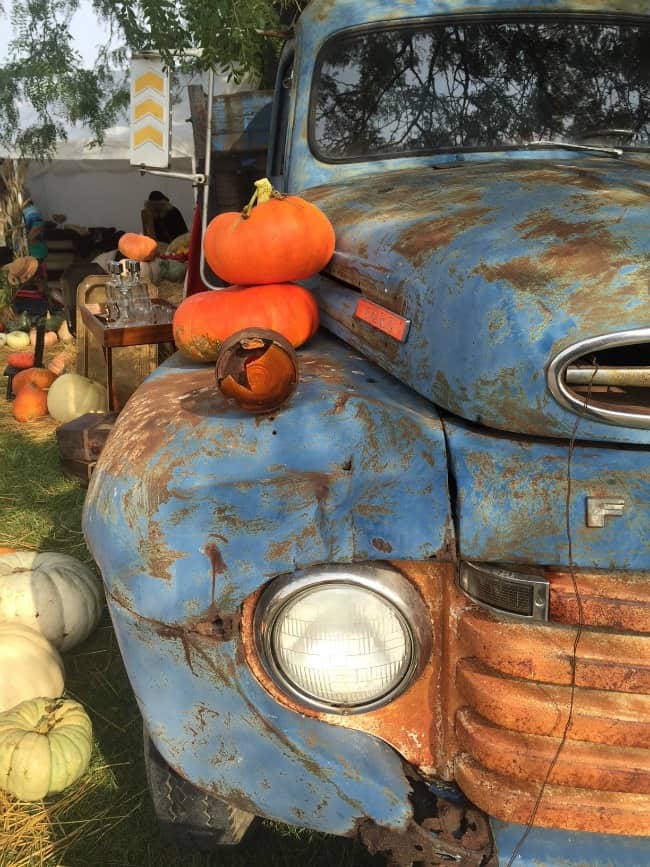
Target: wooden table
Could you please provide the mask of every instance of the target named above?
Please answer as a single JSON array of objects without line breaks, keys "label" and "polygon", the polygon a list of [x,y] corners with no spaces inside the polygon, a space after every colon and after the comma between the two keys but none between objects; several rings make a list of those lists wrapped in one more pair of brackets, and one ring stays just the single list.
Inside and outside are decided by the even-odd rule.
[{"label": "wooden table", "polygon": [[[173,334],[171,318],[176,306],[162,299],[152,299],[152,322],[122,325],[107,321],[105,304],[88,304],[79,306],[81,318],[88,330],[98,342],[102,349],[106,366],[107,386],[109,405],[109,410],[118,411],[118,403],[113,383],[112,352],[114,348],[151,344],[173,343]],[[88,370],[88,344],[86,340],[84,347],[84,370]],[[155,321],[159,318],[169,319],[169,321]]]}]

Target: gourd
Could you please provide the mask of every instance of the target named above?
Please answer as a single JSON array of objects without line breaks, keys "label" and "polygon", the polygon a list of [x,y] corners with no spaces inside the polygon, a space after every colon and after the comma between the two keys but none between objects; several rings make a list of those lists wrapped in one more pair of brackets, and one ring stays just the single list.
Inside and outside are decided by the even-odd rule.
[{"label": "gourd", "polygon": [[217,215],[207,226],[203,241],[205,258],[212,270],[227,283],[258,285],[301,280],[313,275],[325,266],[334,252],[335,240],[334,230],[327,216],[315,205],[297,196],[285,196],[274,190],[267,178],[256,182],[256,193],[241,213],[228,212]]},{"label": "gourd", "polygon": [[14,395],[17,395],[21,388],[30,383],[41,389],[48,389],[56,378],[56,374],[50,369],[32,367],[22,370],[13,376],[12,381],[12,391]]},{"label": "gourd", "polygon": [[48,392],[31,382],[24,384],[16,396],[12,404],[12,414],[17,421],[24,423],[48,416]]},{"label": "gourd", "polygon": [[103,595],[98,579],[88,567],[70,555],[54,552],[19,551],[0,556],[0,621],[16,621],[32,628],[43,634],[56,647],[62,651],[70,650],[85,640],[96,627],[101,617],[103,602]]},{"label": "gourd", "polygon": [[78,702],[67,699],[52,700],[38,697],[22,702],[0,716],[0,787],[22,801],[36,801],[64,790],[82,776],[88,768],[92,751],[92,724],[85,710]]},{"label": "gourd", "polygon": [[4,332],[0,332],[0,347],[4,346],[6,344],[7,340],[7,336]]},{"label": "gourd", "polygon": [[145,235],[134,233],[126,233],[120,237],[118,244],[118,249],[125,257],[143,262],[144,261],[149,261],[155,258],[158,252],[158,246],[155,240]]},{"label": "gourd", "polygon": [[[10,354],[7,358],[8,365],[18,369],[26,369],[34,366],[35,357],[33,352],[21,351],[17,351]],[[29,341],[29,336],[25,335],[28,341]]]},{"label": "gourd", "polygon": [[180,282],[184,279],[187,269],[187,263],[178,259],[162,257],[158,260],[159,264],[159,278],[173,282]]},{"label": "gourd", "polygon": [[47,369],[58,376],[64,372],[67,359],[65,352],[60,352],[52,358],[48,365]]},{"label": "gourd", "polygon": [[105,411],[107,404],[107,395],[105,387],[100,383],[74,373],[66,373],[59,376],[53,383],[48,392],[47,403],[49,413],[55,420],[64,423],[72,420],[86,413],[92,412]]},{"label": "gourd", "polygon": [[17,622],[0,622],[0,670],[2,674],[0,681],[0,713],[13,707],[24,700],[36,697],[58,698],[64,690],[64,669],[62,660],[56,648],[42,635],[30,627]]},{"label": "gourd", "polygon": [[300,346],[316,332],[319,323],[318,308],[315,300],[308,290],[298,284],[285,283],[254,286],[233,286],[223,290],[202,292],[191,295],[184,299],[175,311],[172,325],[175,344],[181,352],[194,360],[215,362],[223,342],[234,333],[246,328],[260,328],[277,332],[287,339],[294,347]]},{"label": "gourd", "polygon": [[[58,337],[56,331],[51,331],[45,330],[43,337],[43,345],[46,347],[50,347],[54,345],[58,342]],[[30,342],[32,346],[36,346],[37,330],[35,327],[30,329],[29,336]]]},{"label": "gourd", "polygon": [[14,349],[18,350],[27,348],[30,344],[30,338],[28,333],[18,330],[8,332],[7,337],[7,345],[9,349]]},{"label": "gourd", "polygon": [[61,324],[57,330],[57,336],[61,341],[66,343],[74,340],[74,335],[70,332],[68,323],[65,319]]}]

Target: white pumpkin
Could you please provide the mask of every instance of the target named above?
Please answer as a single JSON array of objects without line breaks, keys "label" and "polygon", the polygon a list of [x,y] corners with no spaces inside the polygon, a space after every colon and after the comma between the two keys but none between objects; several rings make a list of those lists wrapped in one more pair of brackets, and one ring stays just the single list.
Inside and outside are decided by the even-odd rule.
[{"label": "white pumpkin", "polygon": [[66,423],[86,413],[107,411],[107,395],[106,388],[100,383],[75,373],[66,373],[59,376],[49,389],[47,403],[49,413],[57,422]]},{"label": "white pumpkin", "polygon": [[30,346],[30,335],[23,331],[17,330],[16,331],[12,331],[7,334],[6,343],[9,349],[16,350],[25,349]]},{"label": "white pumpkin", "polygon": [[72,556],[54,552],[19,551],[0,555],[0,620],[19,622],[40,632],[61,651],[67,651],[85,640],[97,625],[100,619],[103,605],[103,594],[99,580],[88,567]]},{"label": "white pumpkin", "polygon": [[0,332],[0,347],[4,346],[6,344],[7,340],[7,336],[4,332]]},{"label": "white pumpkin", "polygon": [[14,707],[22,701],[40,696],[55,699],[62,695],[64,684],[64,669],[62,660],[57,650],[45,637],[35,630],[18,622],[0,622],[0,713]]},{"label": "white pumpkin", "polygon": [[77,702],[70,700],[53,700],[40,697],[22,702],[0,716],[0,787],[22,801],[35,801],[64,790],[83,775],[88,767],[92,751],[92,724],[84,708]]}]

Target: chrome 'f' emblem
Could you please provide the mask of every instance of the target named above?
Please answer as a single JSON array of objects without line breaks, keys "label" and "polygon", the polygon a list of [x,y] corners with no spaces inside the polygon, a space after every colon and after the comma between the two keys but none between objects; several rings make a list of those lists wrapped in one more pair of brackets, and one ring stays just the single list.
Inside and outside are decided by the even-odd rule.
[{"label": "chrome 'f' emblem", "polygon": [[622,514],[625,506],[625,499],[622,497],[611,496],[609,497],[587,497],[586,504],[586,523],[588,527],[597,528],[601,528],[605,526],[605,518],[610,517],[617,517]]}]

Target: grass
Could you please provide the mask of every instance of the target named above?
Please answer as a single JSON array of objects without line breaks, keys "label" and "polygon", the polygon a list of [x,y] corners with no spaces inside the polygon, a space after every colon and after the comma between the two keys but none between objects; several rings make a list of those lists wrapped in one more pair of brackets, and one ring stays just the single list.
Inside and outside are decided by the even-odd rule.
[{"label": "grass", "polygon": [[[95,632],[86,643],[65,655],[67,694],[83,703],[94,725],[95,746],[89,772],[63,795],[32,805],[23,804],[0,792],[0,867],[87,867],[94,864],[109,867],[241,867],[252,865],[271,867],[366,867],[383,865],[383,859],[371,858],[357,842],[303,831],[266,821],[247,848],[213,855],[178,851],[161,838],[146,789],[142,749],[141,718],[121,660],[107,613]],[[5,400],[6,380],[0,377],[0,547],[67,552],[85,562],[93,563],[84,543],[80,524],[85,488],[61,474],[55,433],[56,425],[50,418],[24,425],[14,422],[10,403]],[[0,349],[0,373],[5,368],[7,351]]]}]

